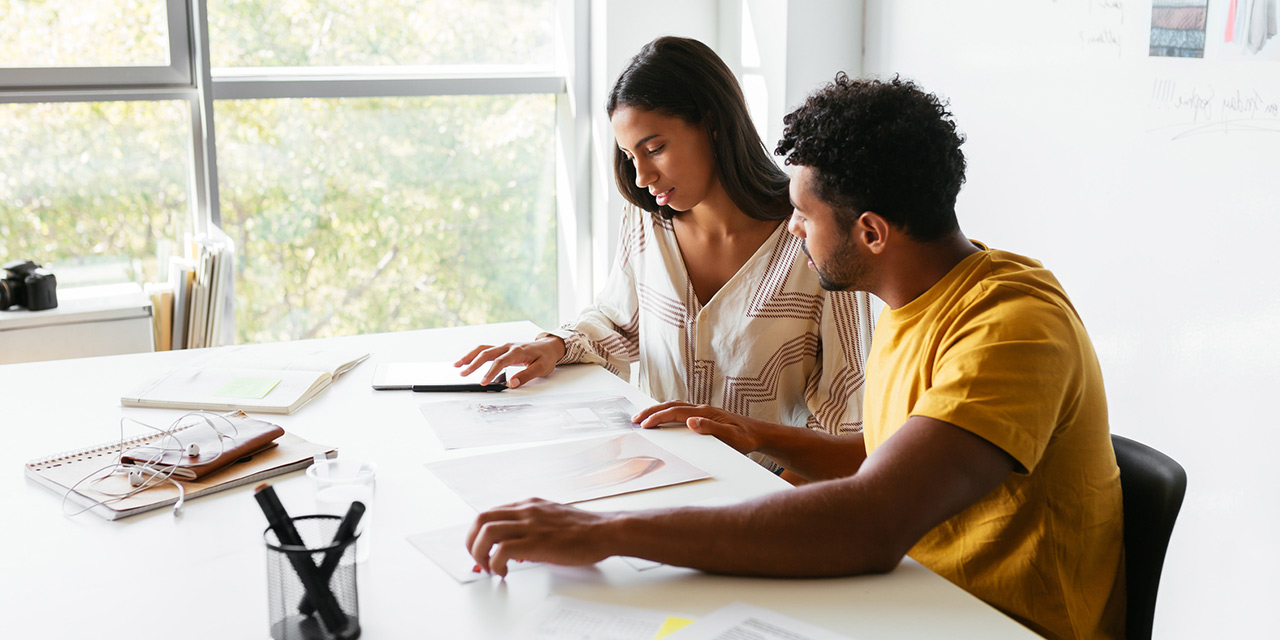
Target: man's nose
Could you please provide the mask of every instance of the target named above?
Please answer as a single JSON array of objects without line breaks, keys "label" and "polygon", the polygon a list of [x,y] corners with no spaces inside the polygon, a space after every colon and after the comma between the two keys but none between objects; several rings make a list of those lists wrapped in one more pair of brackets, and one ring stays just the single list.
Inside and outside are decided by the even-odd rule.
[{"label": "man's nose", "polygon": [[803,227],[799,222],[797,217],[793,215],[789,218],[787,227],[788,231],[799,238],[805,238]]}]

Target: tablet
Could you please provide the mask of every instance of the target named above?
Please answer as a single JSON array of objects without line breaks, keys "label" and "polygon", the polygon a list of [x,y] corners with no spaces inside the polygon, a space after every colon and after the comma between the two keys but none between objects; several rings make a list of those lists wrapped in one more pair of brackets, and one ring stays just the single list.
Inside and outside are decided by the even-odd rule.
[{"label": "tablet", "polygon": [[447,362],[416,362],[414,363],[379,363],[375,369],[372,387],[376,390],[408,390],[425,392],[434,391],[500,391],[506,389],[506,372],[501,372],[490,385],[480,384],[488,367],[484,365],[468,376],[460,376],[461,368]]}]

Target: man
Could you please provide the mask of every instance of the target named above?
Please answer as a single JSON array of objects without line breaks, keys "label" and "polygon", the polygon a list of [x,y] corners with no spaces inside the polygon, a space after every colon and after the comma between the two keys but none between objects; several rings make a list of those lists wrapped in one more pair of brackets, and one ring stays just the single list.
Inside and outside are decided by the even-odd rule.
[{"label": "man", "polygon": [[945,105],[908,81],[853,81],[842,74],[785,119],[787,127],[778,149],[793,167],[791,232],[800,237],[825,288],[867,290],[885,301],[868,360],[863,432],[839,436],[769,424],[708,407],[667,402],[639,415],[645,427],[681,419],[696,432],[713,435],[741,451],[761,451],[810,483],[736,506],[596,514],[536,499],[486,512],[477,519],[467,543],[481,568],[503,574],[512,557],[566,564],[591,564],[611,555],[637,556],[718,573],[776,576],[828,576],[890,571],[906,554],[1048,637],[1120,637],[1125,615],[1120,483],[1109,434],[1100,368],[1083,324],[1056,279],[1035,260],[980,246],[963,236],[953,209],[964,176],[963,142]]}]

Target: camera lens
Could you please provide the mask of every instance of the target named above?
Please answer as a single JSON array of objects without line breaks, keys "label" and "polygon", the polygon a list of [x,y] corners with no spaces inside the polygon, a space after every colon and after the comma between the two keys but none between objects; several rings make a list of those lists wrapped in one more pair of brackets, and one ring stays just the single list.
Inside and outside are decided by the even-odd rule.
[{"label": "camera lens", "polygon": [[9,280],[5,279],[0,281],[0,310],[8,309],[14,303],[10,291],[10,285]]}]

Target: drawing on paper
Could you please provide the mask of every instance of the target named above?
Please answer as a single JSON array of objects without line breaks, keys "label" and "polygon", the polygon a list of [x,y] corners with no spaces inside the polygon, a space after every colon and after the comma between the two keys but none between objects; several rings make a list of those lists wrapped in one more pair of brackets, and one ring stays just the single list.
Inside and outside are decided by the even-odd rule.
[{"label": "drawing on paper", "polygon": [[630,418],[640,410],[624,397],[588,393],[550,396],[534,396],[496,400],[486,397],[481,401],[464,400],[429,403],[421,406],[421,410],[441,444],[448,449],[543,441],[614,431],[628,431],[635,428]]},{"label": "drawing on paper", "polygon": [[429,462],[426,466],[466,502],[479,511],[535,496],[564,503],[577,502],[708,478],[709,474],[638,434],[628,433],[624,435],[562,442],[515,450]]}]

